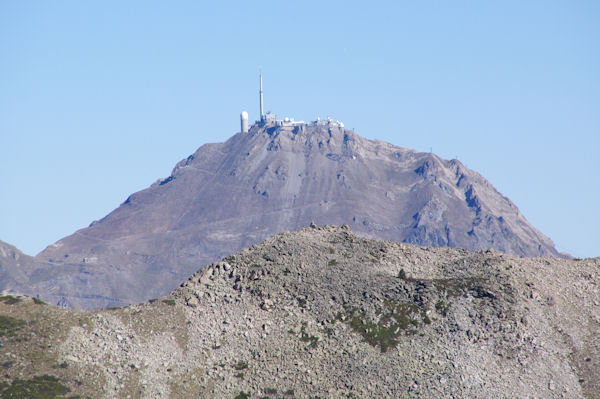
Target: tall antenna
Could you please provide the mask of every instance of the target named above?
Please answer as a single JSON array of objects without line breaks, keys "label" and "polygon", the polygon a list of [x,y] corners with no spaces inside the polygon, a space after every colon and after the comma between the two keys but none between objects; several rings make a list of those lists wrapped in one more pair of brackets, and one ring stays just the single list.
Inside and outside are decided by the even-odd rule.
[{"label": "tall antenna", "polygon": [[259,70],[260,88],[259,92],[260,100],[260,118],[261,122],[264,122],[263,100],[263,96],[262,77],[262,73],[260,69]]}]

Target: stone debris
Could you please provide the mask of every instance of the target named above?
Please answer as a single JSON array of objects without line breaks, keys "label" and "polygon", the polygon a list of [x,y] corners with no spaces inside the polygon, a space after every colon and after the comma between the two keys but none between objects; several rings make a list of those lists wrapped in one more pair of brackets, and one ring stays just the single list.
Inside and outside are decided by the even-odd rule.
[{"label": "stone debris", "polygon": [[[24,342],[16,329],[14,337],[0,337],[0,364],[5,364],[10,376],[51,373],[60,377],[77,396],[100,398],[125,397],[150,398],[234,398],[244,391],[253,398],[378,397],[435,398],[484,397],[597,398],[600,391],[599,305],[600,259],[515,258],[495,252],[419,247],[407,244],[363,239],[346,228],[313,226],[294,232],[284,232],[198,271],[168,296],[128,307],[90,312],[67,310],[23,300],[21,305],[0,303],[0,314],[13,317],[35,315],[37,332]],[[48,362],[31,367],[27,359],[38,358],[41,345],[53,344],[44,355]]]}]

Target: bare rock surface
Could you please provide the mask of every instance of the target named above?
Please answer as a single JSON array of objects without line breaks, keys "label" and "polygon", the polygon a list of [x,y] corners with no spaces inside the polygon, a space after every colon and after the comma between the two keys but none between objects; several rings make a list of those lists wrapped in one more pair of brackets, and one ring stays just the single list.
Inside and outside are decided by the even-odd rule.
[{"label": "bare rock surface", "polygon": [[517,258],[492,250],[472,252],[461,249],[418,247],[410,244],[364,239],[352,233],[349,227],[310,227],[293,232],[281,233],[199,270],[168,296],[145,303],[100,311],[76,311],[37,303],[28,298],[0,297],[0,363],[4,369],[0,390],[12,385],[16,378],[27,381],[44,374],[55,376],[75,395],[103,398],[125,397],[218,398],[265,398],[418,397],[422,398],[499,397],[600,398],[600,259]]},{"label": "bare rock surface", "polygon": [[51,303],[60,303],[79,308],[98,308],[138,302],[166,294],[200,267],[256,243],[277,232],[302,228],[312,223],[336,225],[347,224],[360,236],[437,247],[446,246],[477,250],[490,248],[517,256],[560,256],[551,240],[531,226],[512,202],[502,195],[480,175],[455,160],[444,160],[432,153],[421,153],[379,141],[370,141],[338,125],[324,123],[296,126],[254,125],[247,134],[236,134],[224,143],[204,145],[188,158],[178,163],[170,176],[131,196],[120,206],[104,218],[51,245],[36,256],[38,278],[25,286]]}]

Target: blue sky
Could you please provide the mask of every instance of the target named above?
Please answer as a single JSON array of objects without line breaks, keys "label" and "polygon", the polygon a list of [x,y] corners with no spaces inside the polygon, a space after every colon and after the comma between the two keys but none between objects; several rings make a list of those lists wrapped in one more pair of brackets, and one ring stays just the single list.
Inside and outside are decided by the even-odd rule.
[{"label": "blue sky", "polygon": [[265,107],[278,115],[307,120],[332,116],[365,137],[437,154],[446,159],[456,158],[488,179],[499,191],[512,200],[532,224],[555,241],[558,249],[581,257],[600,256],[600,34],[600,1],[483,1],[353,2],[347,1],[255,2],[129,1],[0,1],[0,238],[31,254],[112,211],[129,195],[170,174],[172,167],[204,143],[224,141],[239,130],[239,111],[248,110],[251,121],[258,118],[258,68],[264,73]]}]

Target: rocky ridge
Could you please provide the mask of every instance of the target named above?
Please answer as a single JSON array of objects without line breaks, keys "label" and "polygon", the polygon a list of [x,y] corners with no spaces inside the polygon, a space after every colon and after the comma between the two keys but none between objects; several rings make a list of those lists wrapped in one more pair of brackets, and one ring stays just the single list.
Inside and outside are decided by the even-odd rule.
[{"label": "rocky ridge", "polygon": [[496,397],[597,398],[600,391],[600,259],[515,258],[492,250],[474,252],[449,248],[426,248],[400,243],[370,240],[354,235],[348,227],[314,227],[279,234],[198,271],[169,296],[124,308],[89,312],[66,310],[13,297],[0,302],[0,318],[8,328],[1,338],[0,363],[4,365],[6,387],[18,376],[24,380],[50,373],[74,394],[98,397],[191,397],[236,398],[397,397]]}]

